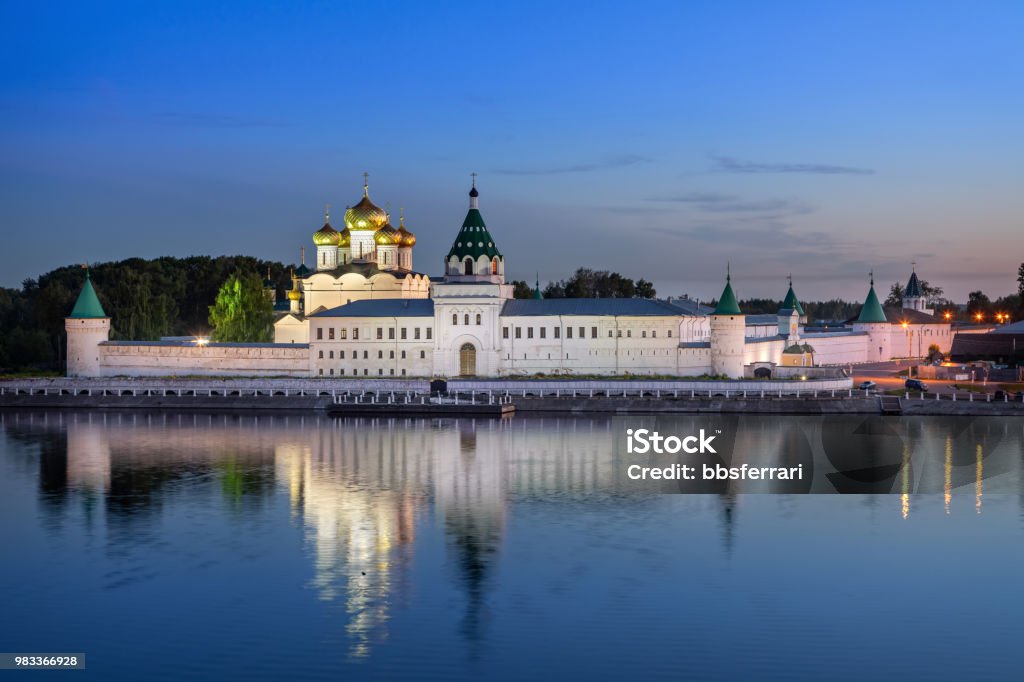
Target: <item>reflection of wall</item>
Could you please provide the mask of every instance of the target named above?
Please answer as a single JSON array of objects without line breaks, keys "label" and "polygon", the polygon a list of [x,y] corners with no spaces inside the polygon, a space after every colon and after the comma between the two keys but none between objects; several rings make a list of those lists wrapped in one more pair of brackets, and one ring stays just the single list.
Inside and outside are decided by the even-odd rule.
[{"label": "reflection of wall", "polygon": [[67,482],[69,487],[100,492],[109,491],[111,479],[111,454],[107,430],[102,424],[73,421],[67,425]]}]

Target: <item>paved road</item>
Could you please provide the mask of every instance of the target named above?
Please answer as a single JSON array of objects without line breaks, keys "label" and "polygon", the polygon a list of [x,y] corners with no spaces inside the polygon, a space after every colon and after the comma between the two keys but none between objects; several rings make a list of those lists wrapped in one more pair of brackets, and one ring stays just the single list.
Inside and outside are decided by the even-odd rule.
[{"label": "paved road", "polygon": [[[878,386],[878,390],[884,391],[896,388],[904,389],[906,377],[897,373],[906,370],[908,365],[906,361],[892,361],[890,362],[868,363],[854,367],[854,387],[865,381],[874,381]],[[928,387],[928,392],[953,393],[955,384],[963,386],[972,384],[968,382],[950,380],[926,379],[925,383]],[[997,390],[999,382],[990,382],[986,384],[980,380],[974,382],[973,386],[991,393]],[[960,390],[961,395],[966,391]]]}]

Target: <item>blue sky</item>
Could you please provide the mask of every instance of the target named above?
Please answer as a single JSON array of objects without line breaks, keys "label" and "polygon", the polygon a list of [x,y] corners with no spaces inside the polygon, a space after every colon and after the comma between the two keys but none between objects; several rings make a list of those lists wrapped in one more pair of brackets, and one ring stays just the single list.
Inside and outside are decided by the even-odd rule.
[{"label": "blue sky", "polygon": [[0,11],[0,193],[5,247],[0,254],[0,285],[9,286],[62,264],[140,256],[241,253],[291,262],[321,224],[325,201],[340,211],[359,198],[363,170],[371,172],[371,195],[380,205],[405,206],[408,226],[416,233],[415,268],[435,275],[462,221],[471,170],[480,173],[481,207],[514,278],[563,278],[581,264],[653,279],[661,295],[717,296],[729,260],[739,297],[782,296],[791,271],[801,298],[862,297],[869,268],[883,284],[906,279],[913,260],[922,276],[960,300],[977,287],[994,296],[1015,290],[1016,267],[1024,258],[1024,124],[1024,5],[1015,2],[829,3],[265,3],[5,3]]}]

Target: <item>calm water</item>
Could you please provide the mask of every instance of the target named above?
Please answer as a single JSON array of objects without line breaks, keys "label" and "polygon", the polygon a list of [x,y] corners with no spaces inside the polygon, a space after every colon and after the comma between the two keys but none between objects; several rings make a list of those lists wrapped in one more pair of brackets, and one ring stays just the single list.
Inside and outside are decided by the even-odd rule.
[{"label": "calm water", "polygon": [[[703,417],[656,422],[682,432],[715,427],[731,461],[805,463],[811,480],[787,487],[729,483],[694,488],[711,494],[668,494],[626,479],[622,431],[629,422],[605,418],[474,420],[337,420],[323,417],[0,412],[0,651],[83,651],[89,658],[86,672],[31,673],[80,679],[643,679],[1006,679],[1019,677],[1024,622],[1019,600],[1024,572],[1024,419],[735,418],[714,424]],[[858,494],[790,494],[840,489]]]}]

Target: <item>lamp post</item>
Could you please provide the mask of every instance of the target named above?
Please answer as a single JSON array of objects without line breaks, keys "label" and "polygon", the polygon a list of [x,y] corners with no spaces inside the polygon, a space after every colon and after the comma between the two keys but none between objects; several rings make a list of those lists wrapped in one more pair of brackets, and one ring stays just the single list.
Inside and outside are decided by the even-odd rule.
[{"label": "lamp post", "polygon": [[908,379],[912,378],[912,343],[913,331],[907,321],[903,320],[902,325],[907,335],[908,349],[908,353],[907,357],[908,361]]}]

